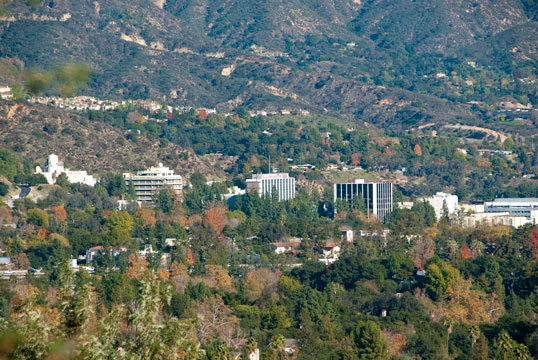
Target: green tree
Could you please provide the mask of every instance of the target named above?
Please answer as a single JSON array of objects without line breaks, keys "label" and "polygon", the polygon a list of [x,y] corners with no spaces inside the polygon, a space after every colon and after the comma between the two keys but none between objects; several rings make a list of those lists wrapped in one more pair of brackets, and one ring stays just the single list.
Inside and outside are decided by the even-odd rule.
[{"label": "green tree", "polygon": [[68,188],[71,184],[66,174],[65,173],[61,173],[56,179],[55,184],[63,188]]},{"label": "green tree", "polygon": [[528,349],[525,345],[518,343],[512,339],[506,330],[502,330],[499,334],[495,339],[493,345],[494,359],[499,360],[530,360],[531,356]]},{"label": "green tree", "polygon": [[21,165],[20,161],[11,151],[6,149],[0,148],[0,174],[6,177],[9,181],[13,181],[15,176],[21,172]]},{"label": "green tree", "polygon": [[357,348],[357,353],[360,359],[374,359],[378,360],[383,359],[388,359],[388,355],[387,344],[381,333],[379,325],[372,321],[362,321],[357,324],[352,337]]},{"label": "green tree", "polygon": [[460,277],[459,271],[446,262],[440,260],[432,263],[426,268],[426,284],[425,288],[427,293],[435,300],[442,298],[450,283],[456,280]]},{"label": "green tree", "polygon": [[43,210],[35,208],[36,209],[32,209],[28,210],[27,215],[27,222],[36,226],[43,227],[48,227],[49,225],[49,218],[47,213]]},{"label": "green tree", "polygon": [[169,189],[167,188],[162,188],[159,192],[157,198],[157,202],[162,211],[166,213],[170,213],[171,212],[173,208],[174,200]]},{"label": "green tree", "polygon": [[112,211],[105,219],[105,223],[109,230],[107,237],[111,244],[121,244],[126,242],[130,237],[130,231],[132,230],[134,223],[132,216],[126,211]]},{"label": "green tree", "polygon": [[127,193],[127,200],[136,200],[137,198],[135,189],[133,181],[130,181],[128,186]]},{"label": "green tree", "polygon": [[4,196],[8,194],[9,190],[9,185],[5,184],[4,182],[0,182],[0,196]]}]

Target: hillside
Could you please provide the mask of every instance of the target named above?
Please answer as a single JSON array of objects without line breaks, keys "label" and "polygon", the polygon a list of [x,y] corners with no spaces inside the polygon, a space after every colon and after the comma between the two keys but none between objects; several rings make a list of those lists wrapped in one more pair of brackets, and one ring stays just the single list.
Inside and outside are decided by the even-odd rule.
[{"label": "hillside", "polygon": [[73,169],[84,169],[91,173],[132,171],[144,169],[162,162],[182,175],[189,175],[198,170],[207,174],[219,174],[209,160],[198,157],[191,151],[170,143],[164,145],[157,139],[150,139],[139,135],[134,142],[129,133],[100,122],[90,122],[77,115],[60,110],[38,105],[22,105],[0,101],[0,145],[13,151],[21,158],[31,163],[39,163],[43,164],[49,154],[54,153],[64,160],[67,166]]},{"label": "hillside", "polygon": [[[0,57],[18,66],[50,68],[67,61],[90,63],[94,73],[89,87],[83,93],[116,98],[153,98],[186,105],[215,107],[228,110],[240,104],[257,109],[304,108],[353,120],[404,127],[431,121],[477,123],[483,115],[471,111],[466,101],[485,101],[492,106],[504,95],[530,97],[530,102],[536,102],[536,86],[521,91],[513,81],[513,72],[523,73],[525,77],[536,78],[536,5],[531,1],[510,0],[445,1],[362,1],[339,0],[248,1],[164,0],[126,2],[121,0],[77,1],[58,0],[43,3],[37,6],[11,5],[0,22]],[[474,61],[488,66],[490,77],[511,81],[513,85],[502,88],[493,82],[473,91],[454,85],[459,79],[452,79],[450,83],[427,80],[437,73],[451,73],[467,61]],[[12,70],[0,72],[0,81],[13,81]]]}]

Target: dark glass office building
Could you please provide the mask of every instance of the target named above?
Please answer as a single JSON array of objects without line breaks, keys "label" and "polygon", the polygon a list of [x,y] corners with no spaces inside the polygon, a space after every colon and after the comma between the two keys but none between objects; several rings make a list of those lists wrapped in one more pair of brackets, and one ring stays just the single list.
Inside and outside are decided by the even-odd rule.
[{"label": "dark glass office building", "polygon": [[393,207],[392,196],[393,190],[392,183],[366,183],[361,178],[352,183],[340,183],[334,184],[334,201],[336,202],[337,199],[346,200],[350,202],[356,197],[360,196],[364,199],[368,218],[372,213],[382,222],[386,221],[388,216],[392,211]]}]

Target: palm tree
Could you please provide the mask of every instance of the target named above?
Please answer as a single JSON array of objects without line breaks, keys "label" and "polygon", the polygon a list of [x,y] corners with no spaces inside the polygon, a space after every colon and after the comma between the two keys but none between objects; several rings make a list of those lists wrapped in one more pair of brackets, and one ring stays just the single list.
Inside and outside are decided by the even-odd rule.
[{"label": "palm tree", "polygon": [[270,346],[275,352],[279,358],[282,358],[282,356],[284,352],[285,345],[284,336],[280,334],[278,334],[272,337]]},{"label": "palm tree", "polygon": [[458,243],[454,240],[449,240],[447,244],[450,254],[450,258],[453,259],[459,247]]},{"label": "palm tree", "polygon": [[505,360],[507,359],[507,355],[511,352],[514,346],[514,341],[510,336],[504,329],[499,335],[497,339],[499,352],[503,354],[503,359]]},{"label": "palm tree", "polygon": [[471,339],[472,343],[472,347],[474,347],[474,345],[479,338],[480,336],[480,328],[476,325],[472,325],[470,329]]},{"label": "palm tree", "polygon": [[443,325],[447,328],[447,335],[446,346],[446,350],[447,360],[449,357],[449,341],[450,335],[452,332],[452,327],[454,323],[454,321],[450,316],[446,316],[443,321]]},{"label": "palm tree", "polygon": [[472,255],[474,256],[478,256],[482,254],[482,252],[486,247],[481,241],[474,239],[476,240],[472,240],[470,249],[471,247]]},{"label": "palm tree", "polygon": [[256,341],[253,337],[249,337],[245,346],[246,349],[248,354],[249,355],[254,352],[255,352],[258,347],[258,345]]}]

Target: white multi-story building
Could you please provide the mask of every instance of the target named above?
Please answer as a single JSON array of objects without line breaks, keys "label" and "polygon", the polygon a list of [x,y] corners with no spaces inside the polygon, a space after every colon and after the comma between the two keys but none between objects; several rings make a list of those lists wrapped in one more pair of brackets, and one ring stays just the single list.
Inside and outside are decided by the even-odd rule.
[{"label": "white multi-story building", "polygon": [[54,184],[58,176],[63,173],[67,176],[69,182],[74,183],[80,183],[88,185],[93,187],[96,183],[96,179],[92,175],[88,175],[86,171],[73,171],[65,168],[63,162],[60,162],[58,156],[54,154],[50,154],[48,158],[43,170],[38,165],[35,172],[37,174],[42,174],[47,180],[49,184]]},{"label": "white multi-story building", "polygon": [[154,194],[164,186],[168,186],[172,190],[176,192],[180,192],[183,186],[182,177],[179,175],[175,175],[173,170],[169,169],[168,167],[164,167],[162,163],[159,163],[157,167],[152,167],[143,171],[138,171],[136,175],[128,173],[124,173],[123,176],[127,186],[129,186],[132,181],[137,197],[137,201],[146,202],[151,202]]},{"label": "white multi-story building", "polygon": [[445,203],[447,210],[449,217],[457,213],[458,207],[458,196],[441,192],[437,192],[436,194],[430,197],[424,198],[423,200],[429,203],[433,208],[435,212],[438,221],[443,215]]},{"label": "white multi-story building", "polygon": [[295,178],[290,177],[288,173],[274,173],[270,174],[254,174],[252,179],[246,179],[247,191],[248,192],[255,190],[261,196],[271,196],[273,188],[275,189],[278,194],[279,200],[288,200],[295,197]]}]

